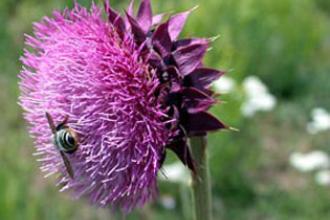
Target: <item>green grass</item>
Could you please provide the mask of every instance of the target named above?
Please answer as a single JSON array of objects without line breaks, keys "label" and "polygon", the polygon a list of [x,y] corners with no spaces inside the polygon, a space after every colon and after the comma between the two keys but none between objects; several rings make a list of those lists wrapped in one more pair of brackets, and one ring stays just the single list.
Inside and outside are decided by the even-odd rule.
[{"label": "green grass", "polygon": [[[240,132],[221,132],[211,134],[209,140],[210,146],[213,184],[214,212],[217,218],[230,219],[260,220],[267,219],[314,220],[330,219],[330,189],[316,185],[313,180],[313,175],[303,175],[292,169],[288,163],[289,153],[299,150],[321,149],[330,153],[329,145],[330,141],[328,134],[308,135],[305,129],[312,107],[321,106],[330,109],[330,67],[329,63],[330,57],[329,31],[330,17],[329,5],[326,0],[281,0],[275,1],[245,0],[229,1],[225,0],[183,1],[167,0],[169,1],[154,0],[154,10],[158,12],[165,11],[181,11],[199,4],[199,9],[193,13],[184,31],[184,36],[214,36],[220,34],[220,38],[215,42],[206,59],[206,63],[213,67],[231,70],[228,74],[239,82],[248,75],[258,75],[269,87],[271,92],[277,96],[279,104],[273,112],[259,114],[251,119],[242,118],[239,108],[243,99],[240,88],[231,94],[222,96],[225,103],[211,110],[230,125],[239,128]],[[19,61],[23,46],[23,33],[31,33],[32,23],[45,15],[49,15],[53,9],[60,9],[73,4],[66,1],[16,0],[0,0],[0,110],[1,114],[0,133],[0,219],[50,219],[111,219],[110,211],[93,207],[83,200],[77,201],[73,200],[65,193],[59,193],[54,184],[54,179],[44,179],[33,156],[33,143],[29,136],[22,118],[22,111],[17,102],[19,96],[17,75],[21,65]],[[183,212],[178,186],[161,184],[160,194],[171,194],[177,200],[178,206],[173,210],[166,210],[156,203],[144,210],[135,212],[127,219],[182,219]],[[128,1],[113,1],[118,9],[122,9]],[[90,1],[78,1],[87,6]]]}]

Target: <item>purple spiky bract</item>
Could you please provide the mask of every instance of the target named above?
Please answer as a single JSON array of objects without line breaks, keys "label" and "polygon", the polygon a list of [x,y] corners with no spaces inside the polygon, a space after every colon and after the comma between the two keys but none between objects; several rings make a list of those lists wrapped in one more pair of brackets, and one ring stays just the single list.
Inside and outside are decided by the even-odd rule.
[{"label": "purple spiky bract", "polygon": [[[108,19],[102,19],[102,9],[93,4],[90,11],[76,4],[73,9],[60,12],[54,12],[52,18],[47,17],[34,25],[34,37],[26,36],[26,44],[31,50],[26,49],[22,58],[23,66],[20,76],[20,86],[21,92],[20,103],[25,111],[24,115],[30,126],[30,132],[34,139],[42,170],[48,175],[60,173],[58,185],[63,186],[62,190],[71,189],[76,197],[86,196],[95,204],[101,206],[112,205],[128,212],[137,206],[141,206],[153,198],[157,193],[157,173],[163,163],[166,148],[173,150],[184,164],[194,171],[194,164],[187,142],[187,136],[202,135],[209,131],[225,128],[225,125],[206,112],[215,102],[213,94],[208,88],[211,82],[222,75],[222,72],[204,67],[202,61],[209,44],[209,39],[177,39],[191,10],[173,16],[162,24],[162,15],[152,16],[150,0],[143,0],[135,17],[132,2],[126,12],[126,17],[121,17],[105,0],[105,9]],[[59,153],[51,140],[52,132],[45,116],[46,111],[50,114],[56,124],[61,123],[65,117],[69,117],[67,125],[77,133],[79,138],[79,146],[76,152],[67,155],[74,172],[74,179],[69,177]]]}]

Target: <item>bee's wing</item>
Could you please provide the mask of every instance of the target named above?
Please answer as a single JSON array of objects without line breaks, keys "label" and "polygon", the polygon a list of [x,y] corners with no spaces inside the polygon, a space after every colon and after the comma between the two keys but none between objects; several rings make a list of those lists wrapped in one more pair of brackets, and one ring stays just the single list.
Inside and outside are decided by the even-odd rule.
[{"label": "bee's wing", "polygon": [[46,117],[48,121],[48,123],[53,134],[56,134],[56,128],[54,122],[52,118],[48,112],[44,113],[46,114]]},{"label": "bee's wing", "polygon": [[69,160],[65,154],[64,152],[60,151],[59,151],[62,158],[67,171],[70,177],[73,179],[74,177],[73,168],[72,170],[71,164]]}]

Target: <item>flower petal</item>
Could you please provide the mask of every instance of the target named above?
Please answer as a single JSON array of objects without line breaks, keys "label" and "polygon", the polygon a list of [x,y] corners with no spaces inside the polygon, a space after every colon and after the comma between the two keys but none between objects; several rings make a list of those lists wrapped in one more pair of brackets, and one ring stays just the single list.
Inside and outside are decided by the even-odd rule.
[{"label": "flower petal", "polygon": [[123,19],[118,12],[112,9],[108,0],[104,2],[104,7],[109,19],[110,23],[114,25],[120,33],[123,33],[125,30],[125,24]]},{"label": "flower petal", "polygon": [[215,131],[215,130],[227,128],[228,127],[212,115],[206,112],[198,112],[200,113],[190,114],[188,113],[186,116],[183,124],[188,133],[188,135],[198,135],[208,131]]},{"label": "flower petal", "polygon": [[153,16],[152,21],[152,25],[159,25],[157,24],[161,23],[162,20],[166,14],[167,13],[163,13],[161,14],[160,14]]},{"label": "flower petal", "polygon": [[185,78],[186,83],[184,84],[189,84],[185,86],[192,86],[199,89],[207,88],[212,82],[222,76],[224,73],[225,72],[209,68],[199,68],[195,70]]},{"label": "flower petal", "polygon": [[150,2],[150,0],[142,0],[142,1],[139,8],[137,16],[137,20],[140,25],[144,31],[146,33],[150,28],[152,24],[152,10]]},{"label": "flower petal", "polygon": [[166,147],[172,150],[178,157],[182,162],[184,164],[190,169],[194,172],[195,172],[195,165],[192,156],[191,152],[186,142],[186,140],[181,139],[178,141],[176,141],[168,146]]},{"label": "flower petal", "polygon": [[127,9],[127,13],[131,16],[134,16],[134,0],[131,0],[131,1]]},{"label": "flower petal", "polygon": [[201,91],[194,88],[186,88],[182,91],[183,103],[184,107],[187,109],[188,113],[195,113],[202,112],[208,110],[211,106],[211,105],[215,103],[215,100],[211,97]]},{"label": "flower petal", "polygon": [[163,71],[164,69],[164,65],[162,63],[162,58],[159,54],[154,51],[149,54],[148,59],[149,64],[155,68],[159,71]]},{"label": "flower petal", "polygon": [[181,76],[180,77],[179,72],[177,68],[176,67],[176,66],[171,65],[167,67],[166,71],[166,73],[167,71],[170,76],[171,77],[180,78]]},{"label": "flower petal", "polygon": [[[127,9],[127,14],[131,16],[132,17],[134,17],[134,0],[131,0],[131,1]],[[130,25],[130,23],[127,17],[125,17],[124,20],[126,27],[129,27]]]},{"label": "flower petal", "polygon": [[184,11],[186,12],[179,13],[173,16],[169,19],[169,30],[170,36],[173,41],[176,40],[182,31],[187,19],[189,15],[192,11],[193,10],[188,10],[190,11]]},{"label": "flower petal", "polygon": [[187,75],[193,71],[201,64],[202,60],[203,57],[207,50],[208,46],[208,44],[196,44],[185,47],[183,47],[177,50],[173,53],[173,56],[178,66],[180,71],[183,75]]},{"label": "flower petal", "polygon": [[146,38],[146,34],[144,30],[143,30],[135,19],[126,12],[126,16],[131,27],[132,31],[133,35],[134,33],[135,39],[138,43],[142,43]]},{"label": "flower petal", "polygon": [[209,39],[205,38],[190,38],[186,39],[181,39],[175,42],[174,45],[175,50],[176,50],[182,47],[185,47],[197,44],[209,44]]},{"label": "flower petal", "polygon": [[168,22],[162,24],[158,27],[153,35],[152,39],[153,41],[154,47],[159,51],[162,56],[166,56],[170,53],[172,45],[168,30]]}]

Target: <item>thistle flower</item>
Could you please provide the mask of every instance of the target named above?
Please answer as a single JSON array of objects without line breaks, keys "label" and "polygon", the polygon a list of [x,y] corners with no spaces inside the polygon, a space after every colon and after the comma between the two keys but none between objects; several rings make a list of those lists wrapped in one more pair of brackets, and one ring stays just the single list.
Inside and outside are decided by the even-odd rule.
[{"label": "thistle flower", "polygon": [[[150,200],[157,194],[157,173],[165,158],[166,149],[172,149],[186,166],[194,172],[194,164],[187,142],[187,137],[193,135],[204,135],[208,131],[224,128],[223,124],[206,112],[215,102],[213,94],[208,88],[212,81],[221,76],[222,72],[204,67],[202,61],[210,40],[196,38],[177,40],[187,18],[191,11],[183,12],[172,16],[162,24],[162,15],[152,16],[150,0],[142,0],[136,16],[133,11],[133,0],[123,17],[105,2],[106,20],[102,19],[102,10],[93,4],[90,11],[76,4],[73,10],[55,11],[52,18],[46,17],[40,22],[34,24],[34,36],[26,36],[26,44],[31,50],[25,50],[22,60],[23,66],[20,76],[20,84],[21,92],[20,103],[25,111],[24,115],[30,126],[30,132],[35,141],[36,153],[40,158],[42,171],[50,175],[58,173],[58,183],[64,190],[71,189],[78,198],[82,196],[88,197],[95,205],[119,207],[128,212]],[[67,119],[63,127],[72,129],[78,137],[78,149],[73,153],[67,154],[60,151],[51,140],[52,134],[45,113],[51,116],[55,126]],[[62,154],[68,159],[75,177],[71,178],[63,161]]]}]

